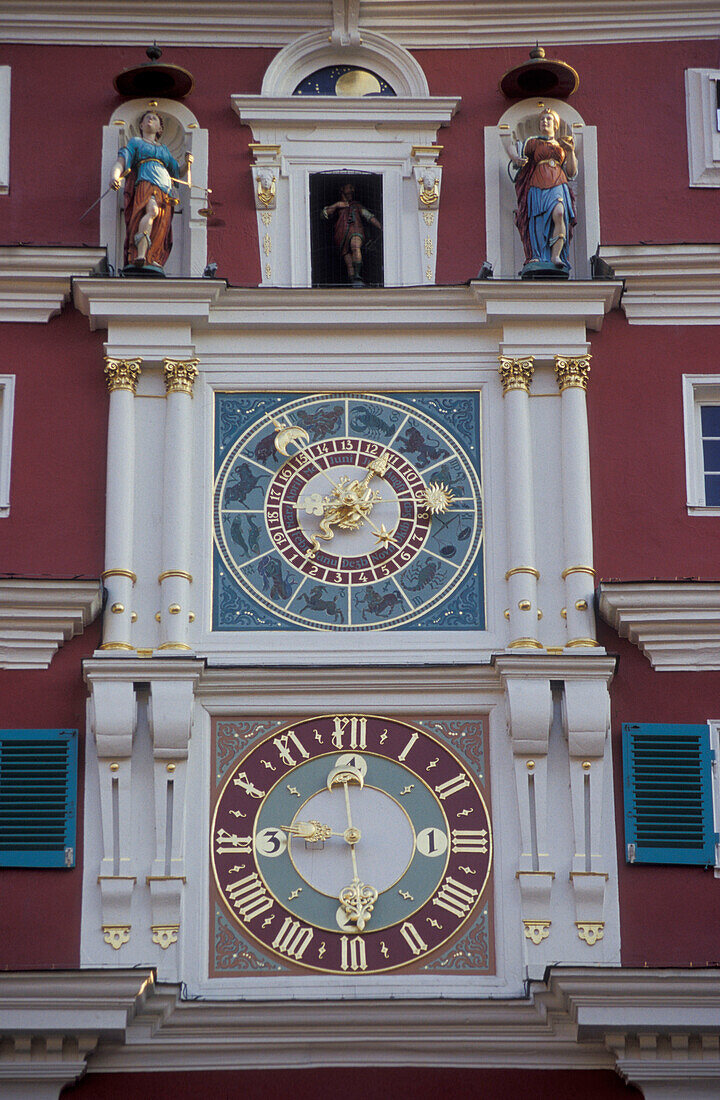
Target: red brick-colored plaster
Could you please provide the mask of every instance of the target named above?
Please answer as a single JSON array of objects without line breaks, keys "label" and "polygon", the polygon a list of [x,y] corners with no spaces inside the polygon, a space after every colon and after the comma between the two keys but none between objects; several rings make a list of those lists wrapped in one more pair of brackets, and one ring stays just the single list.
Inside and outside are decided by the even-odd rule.
[{"label": "red brick-colored plaster", "polygon": [[600,622],[598,639],[609,651],[620,656],[611,691],[612,733],[617,831],[622,964],[626,966],[677,967],[720,965],[720,888],[711,868],[636,864],[627,864],[625,852],[621,726],[623,722],[703,723],[709,718],[720,717],[720,672],[690,673],[656,672],[637,648],[618,636],[606,625]]},{"label": "red brick-colored plaster", "polygon": [[71,869],[0,869],[0,968],[11,970],[78,967],[79,961],[83,844],[84,765],[85,711],[87,692],[82,676],[81,661],[92,654],[100,641],[100,619],[60,648],[47,670],[0,670],[0,699],[2,703],[2,727],[19,729],[68,728],[78,729],[79,744],[78,764],[77,842],[75,867]]},{"label": "red brick-colored plaster", "polygon": [[[354,1081],[365,1100],[393,1100],[410,1096],[415,1100],[434,1100],[439,1096],[510,1100],[521,1097],[531,1100],[575,1100],[580,1095],[586,1100],[628,1100],[642,1095],[636,1088],[626,1085],[611,1071],[535,1071],[531,1066],[521,1069],[438,1069],[430,1067],[382,1068],[344,1066],[340,1068],[326,1067],[235,1072],[103,1074],[90,1074],[79,1084],[62,1091],[63,1100],[164,1100],[171,1096],[176,1100],[283,1100],[291,1096],[297,1100],[327,1100],[339,1090],[353,1088]],[[308,1039],[308,1059],[312,1060],[312,1041]]]},{"label": "red brick-colored plaster", "polygon": [[[630,326],[618,310],[606,318],[601,334],[592,334],[592,359],[588,395],[595,562],[598,577],[625,580],[695,578],[710,580],[720,577],[720,517],[700,517],[687,515],[682,387],[682,373],[718,372],[717,328],[698,326],[689,330],[674,326]],[[692,358],[687,352],[692,338]]]},{"label": "red brick-colored plaster", "polygon": [[15,574],[26,577],[99,577],[103,563],[108,397],[103,371],[103,333],[90,333],[87,319],[68,306],[61,315],[44,324],[3,324],[3,371],[16,375],[9,517],[0,521],[0,574]]},{"label": "red brick-colored plaster", "polygon": [[[613,243],[720,240],[714,191],[688,188],[684,72],[687,67],[715,67],[718,58],[715,41],[689,41],[555,47],[546,43],[549,56],[561,56],[578,69],[582,83],[572,102],[588,124],[598,126],[602,242]],[[5,62],[12,65],[11,199],[0,199],[5,217],[0,242],[98,244],[97,211],[80,223],[79,216],[107,184],[100,177],[101,131],[114,108],[122,102],[111,87],[114,74],[144,59],[137,47],[63,47],[12,45],[5,50]],[[520,49],[416,50],[434,95],[460,95],[463,101],[450,126],[441,130],[437,140],[445,146],[437,274],[439,283],[460,283],[475,275],[485,254],[484,173],[484,126],[494,125],[508,104],[497,88],[500,76],[525,56]],[[186,103],[210,133],[210,180],[217,217],[209,223],[208,259],[218,262],[218,274],[236,285],[255,285],[260,278],[247,142],[253,139],[229,106],[232,93],[259,94],[265,69],[277,51],[263,48],[233,49],[174,48],[166,50],[165,59],[187,67],[196,77],[196,87]],[[72,105],[66,95],[47,96],[41,127],[34,116],[38,73],[48,88],[72,87]],[[47,181],[51,175],[53,186],[49,199]]]}]

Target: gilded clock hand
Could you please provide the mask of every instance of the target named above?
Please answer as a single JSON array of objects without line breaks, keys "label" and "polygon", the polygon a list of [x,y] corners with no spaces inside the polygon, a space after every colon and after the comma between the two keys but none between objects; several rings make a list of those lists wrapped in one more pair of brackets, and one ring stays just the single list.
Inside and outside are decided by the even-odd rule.
[{"label": "gilded clock hand", "polygon": [[341,837],[349,844],[354,844],[360,837],[360,829],[349,828],[342,832],[336,832],[329,826],[314,820],[308,822],[297,821],[288,826],[281,826],[282,830],[309,842],[323,841],[331,836]]},{"label": "gilded clock hand", "polygon": [[381,498],[381,493],[369,487],[373,476],[384,476],[389,464],[389,452],[385,451],[368,464],[366,475],[361,482],[356,479],[352,481],[343,476],[333,490],[332,497],[324,498],[321,503],[323,509],[319,533],[311,537],[312,548],[305,554],[308,559],[314,557],[320,548],[320,540],[328,541],[334,538],[333,526],[346,530],[356,530],[364,523],[368,523],[380,539],[390,539],[391,535],[382,528],[382,534],[368,518],[374,506]]},{"label": "gilded clock hand", "polygon": [[[378,897],[378,891],[360,880],[358,872],[355,850],[355,840],[349,841],[353,872],[352,882],[341,890],[338,896],[342,910],[356,926],[359,932],[363,931],[369,920]],[[347,766],[336,766],[329,774],[327,782],[328,790],[340,784],[343,788],[348,825],[346,832],[360,839],[360,830],[353,826],[348,786],[353,782],[362,788],[365,780],[360,770]]]}]

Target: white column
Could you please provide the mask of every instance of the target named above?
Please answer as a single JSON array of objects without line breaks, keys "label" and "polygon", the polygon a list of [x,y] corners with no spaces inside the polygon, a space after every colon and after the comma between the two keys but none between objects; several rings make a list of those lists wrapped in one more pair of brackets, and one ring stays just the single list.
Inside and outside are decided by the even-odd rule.
[{"label": "white column", "polygon": [[543,649],[536,637],[538,616],[537,597],[538,572],[535,566],[536,556],[535,547],[533,470],[529,406],[529,393],[534,367],[533,357],[515,358],[501,356],[499,371],[503,388],[505,415],[505,497],[507,518],[509,567],[506,573],[509,604],[506,613],[510,626],[509,648]]},{"label": "white column", "polygon": [[107,453],[106,530],[105,570],[102,575],[107,594],[103,625],[103,641],[100,648],[104,650],[131,650],[132,590],[136,577],[132,569],[133,541],[135,444],[134,400],[142,359],[123,360],[105,357],[105,372],[110,393]]},{"label": "white column", "polygon": [[589,448],[586,397],[590,356],[572,358],[555,355],[555,370],[561,395],[562,477],[564,544],[564,568],[562,574],[565,584],[565,600],[568,637],[566,647],[595,647],[594,585]]},{"label": "white column", "polygon": [[163,363],[166,392],[166,408],[163,473],[162,570],[158,578],[161,590],[160,611],[161,635],[160,650],[189,650],[188,637],[190,618],[190,589],[193,578],[189,571],[190,553],[192,440],[192,388],[198,372],[198,360],[176,360],[165,359]]}]

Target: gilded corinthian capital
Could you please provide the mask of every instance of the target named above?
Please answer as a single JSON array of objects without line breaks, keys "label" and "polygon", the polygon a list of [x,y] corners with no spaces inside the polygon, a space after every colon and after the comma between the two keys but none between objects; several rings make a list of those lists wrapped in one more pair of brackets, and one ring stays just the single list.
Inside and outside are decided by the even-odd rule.
[{"label": "gilded corinthian capital", "polygon": [[184,360],[163,359],[163,365],[166,393],[182,392],[192,395],[194,383],[198,373],[198,359]]},{"label": "gilded corinthian capital", "polygon": [[128,390],[135,394],[140,373],[142,360],[140,358],[124,360],[104,356],[105,366],[104,371],[109,392],[116,390]]},{"label": "gilded corinthian capital", "polygon": [[590,371],[590,355],[577,358],[572,358],[555,355],[555,371],[560,391],[573,387],[587,390],[588,379]]},{"label": "gilded corinthian capital", "polygon": [[528,394],[534,370],[534,360],[532,356],[520,358],[514,358],[502,356],[498,358],[500,363],[499,371],[504,395],[513,390],[523,390]]}]

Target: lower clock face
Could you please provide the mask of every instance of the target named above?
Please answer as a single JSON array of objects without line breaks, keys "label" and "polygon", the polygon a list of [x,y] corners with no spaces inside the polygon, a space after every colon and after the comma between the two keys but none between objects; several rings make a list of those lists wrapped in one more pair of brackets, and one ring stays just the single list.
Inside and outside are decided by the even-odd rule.
[{"label": "lower clock face", "polygon": [[491,865],[491,827],[483,797],[466,763],[424,730],[405,723],[370,715],[336,714],[304,720],[257,743],[232,769],[217,802],[212,828],[212,858],[217,889],[233,922],[262,950],[298,967],[337,973],[390,971],[425,960],[452,941],[481,904]]},{"label": "lower clock face", "polygon": [[216,422],[217,472],[214,493],[214,531],[216,551],[214,629],[306,628],[351,631],[405,627],[475,629],[484,627],[481,492],[479,474],[479,403],[477,394],[425,395],[315,394],[305,396],[218,394]]}]

